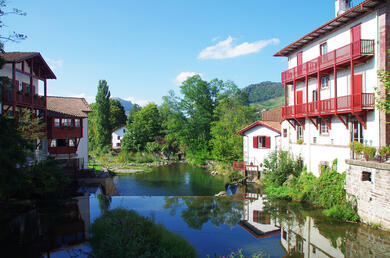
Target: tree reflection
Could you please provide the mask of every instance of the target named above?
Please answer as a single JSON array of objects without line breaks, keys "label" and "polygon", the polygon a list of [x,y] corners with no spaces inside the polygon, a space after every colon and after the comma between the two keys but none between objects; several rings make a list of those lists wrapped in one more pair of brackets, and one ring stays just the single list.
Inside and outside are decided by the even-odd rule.
[{"label": "tree reflection", "polygon": [[237,224],[242,217],[243,205],[242,200],[236,200],[231,197],[207,197],[197,196],[195,197],[165,197],[165,202],[164,209],[170,209],[171,215],[175,215],[177,211],[181,211],[181,216],[188,226],[194,229],[200,230],[204,223],[210,222],[217,226],[225,224],[231,227]]}]

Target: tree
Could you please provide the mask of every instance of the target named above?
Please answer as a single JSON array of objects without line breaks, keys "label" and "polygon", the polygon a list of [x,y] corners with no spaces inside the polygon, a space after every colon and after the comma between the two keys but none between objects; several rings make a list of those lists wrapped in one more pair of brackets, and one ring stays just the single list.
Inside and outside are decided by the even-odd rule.
[{"label": "tree", "polygon": [[137,104],[134,104],[132,108],[129,111],[128,117],[127,121],[129,125],[130,124],[134,121],[135,114],[143,108]]},{"label": "tree", "polygon": [[135,114],[133,122],[124,136],[122,149],[126,151],[140,151],[144,150],[147,142],[154,142],[161,132],[161,120],[159,112],[156,104],[152,103],[146,106],[139,111]]},{"label": "tree", "polygon": [[111,130],[113,130],[113,129],[126,124],[127,117],[126,116],[124,108],[118,99],[110,99],[110,118]]},{"label": "tree", "polygon": [[104,79],[99,81],[97,96],[96,94],[96,128],[97,132],[96,139],[96,144],[98,148],[102,149],[107,146],[111,144],[111,135],[110,112],[110,94],[109,87]]},{"label": "tree", "polygon": [[21,134],[21,136],[30,142],[32,142],[36,140],[36,139],[40,139],[45,138],[46,134],[45,135],[44,128],[45,130],[47,124],[43,123],[43,119],[39,117],[37,118],[32,118],[31,110],[27,109],[22,109],[20,114],[19,121],[17,125],[17,129]]},{"label": "tree", "polygon": [[212,123],[211,131],[212,139],[209,141],[212,148],[212,155],[214,159],[222,162],[229,163],[235,160],[242,160],[242,155],[243,148],[242,137],[236,133],[245,126],[251,123],[255,120],[255,113],[253,108],[247,106],[247,98],[246,94],[240,91],[234,83],[230,82],[226,82],[224,86],[224,91],[219,94],[218,99],[218,104],[214,113],[216,121]]},{"label": "tree", "polygon": [[[375,89],[377,94],[376,101],[376,105],[378,109],[388,114],[390,114],[390,71],[385,69],[383,69],[378,71],[378,76],[379,80],[382,84],[382,87],[376,87]],[[390,57],[390,48],[388,51],[389,59]]]},{"label": "tree", "polygon": [[[26,12],[24,12],[20,9],[14,8],[11,10],[7,10],[7,0],[0,0],[0,30],[3,31],[6,26],[3,21],[5,19],[2,17],[12,14],[23,16],[26,16]],[[4,46],[5,42],[9,41],[14,42],[18,42],[27,38],[27,36],[23,34],[17,33],[14,31],[7,34],[9,35],[0,34],[0,51],[4,52]]]}]

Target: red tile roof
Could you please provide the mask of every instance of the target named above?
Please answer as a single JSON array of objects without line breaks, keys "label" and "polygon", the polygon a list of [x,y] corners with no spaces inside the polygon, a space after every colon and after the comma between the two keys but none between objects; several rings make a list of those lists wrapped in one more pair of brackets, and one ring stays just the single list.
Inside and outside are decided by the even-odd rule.
[{"label": "red tile roof", "polygon": [[282,117],[282,107],[276,107],[278,108],[271,109],[267,111],[262,112],[262,120],[265,121],[269,121],[282,122],[283,118]]},{"label": "red tile roof", "polygon": [[92,110],[84,98],[67,97],[47,96],[47,105],[48,115],[53,117],[57,116],[62,117],[88,117],[88,113],[93,111]]},{"label": "red tile roof", "polygon": [[41,78],[52,79],[56,79],[56,77],[54,73],[43,58],[39,52],[7,52],[1,53],[0,51],[0,57],[4,59],[7,63],[11,63],[16,62],[16,63],[32,59],[34,60],[35,67],[34,71],[38,76],[38,70],[35,70],[38,64],[39,67],[40,65],[40,71],[39,71]]},{"label": "red tile roof", "polygon": [[354,7],[321,26],[292,43],[281,50],[274,54],[274,56],[287,56],[301,48],[307,44],[331,32],[337,28],[342,26],[359,17],[369,12],[372,12],[376,6],[386,2],[386,0],[367,0]]},{"label": "red tile roof", "polygon": [[280,122],[270,121],[257,121],[247,127],[239,131],[237,134],[243,135],[243,133],[257,126],[263,126],[268,128],[280,134],[281,134],[281,124]]}]

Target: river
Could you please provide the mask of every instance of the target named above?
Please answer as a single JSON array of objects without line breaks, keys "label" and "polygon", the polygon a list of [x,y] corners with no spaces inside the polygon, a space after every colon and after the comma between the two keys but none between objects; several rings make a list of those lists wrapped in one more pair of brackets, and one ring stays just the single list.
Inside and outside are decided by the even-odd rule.
[{"label": "river", "polygon": [[[10,231],[9,238],[24,244],[22,249],[20,244],[13,247],[10,243],[6,249],[14,248],[14,254],[28,254],[32,255],[37,248],[48,257],[87,257],[90,250],[87,240],[89,236],[88,229],[95,219],[101,216],[104,211],[119,208],[132,209],[144,216],[148,216],[168,229],[186,238],[196,249],[199,257],[213,257],[217,255],[225,256],[240,249],[247,256],[260,252],[267,257],[390,257],[390,234],[361,224],[342,223],[323,216],[320,210],[315,210],[301,205],[282,202],[268,202],[257,187],[240,188],[238,194],[221,197],[213,197],[216,193],[225,190],[226,178],[212,176],[199,168],[182,164],[156,168],[148,173],[114,177],[114,182],[121,196],[82,196],[76,198],[62,207],[49,210],[36,210],[21,214],[2,228]],[[34,239],[38,233],[39,239]]]}]

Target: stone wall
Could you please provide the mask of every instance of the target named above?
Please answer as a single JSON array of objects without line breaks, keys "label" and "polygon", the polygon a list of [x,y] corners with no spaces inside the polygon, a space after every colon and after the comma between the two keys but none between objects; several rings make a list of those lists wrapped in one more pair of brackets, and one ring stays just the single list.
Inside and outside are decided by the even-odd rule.
[{"label": "stone wall", "polygon": [[346,189],[347,193],[355,196],[357,201],[358,213],[364,223],[379,224],[385,229],[390,230],[390,164],[386,163],[369,162],[358,160],[345,160],[348,166],[346,178]]}]

